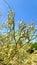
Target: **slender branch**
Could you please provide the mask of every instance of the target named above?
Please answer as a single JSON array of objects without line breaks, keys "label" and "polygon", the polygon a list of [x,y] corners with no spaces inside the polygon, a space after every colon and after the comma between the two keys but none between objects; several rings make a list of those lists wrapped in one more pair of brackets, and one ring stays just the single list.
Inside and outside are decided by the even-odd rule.
[{"label": "slender branch", "polygon": [[12,11],[12,10],[10,6],[6,0],[3,0],[10,10]]}]

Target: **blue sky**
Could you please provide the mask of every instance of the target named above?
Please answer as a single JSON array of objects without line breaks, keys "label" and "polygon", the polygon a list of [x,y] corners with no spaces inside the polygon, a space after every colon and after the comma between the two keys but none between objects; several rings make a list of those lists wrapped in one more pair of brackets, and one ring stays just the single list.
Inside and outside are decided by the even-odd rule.
[{"label": "blue sky", "polygon": [[[18,20],[22,19],[23,18],[26,23],[29,23],[28,21],[32,20],[33,22],[35,22],[36,26],[37,26],[37,0],[6,0],[14,11],[15,13],[15,22],[18,22]],[[4,2],[3,0],[0,0],[0,11],[1,11],[1,13],[0,14],[1,14],[1,17],[0,17],[0,24],[2,21],[4,22],[4,21],[6,21],[7,18],[7,15],[9,10],[7,6]],[[1,13],[2,13],[2,14]]]}]

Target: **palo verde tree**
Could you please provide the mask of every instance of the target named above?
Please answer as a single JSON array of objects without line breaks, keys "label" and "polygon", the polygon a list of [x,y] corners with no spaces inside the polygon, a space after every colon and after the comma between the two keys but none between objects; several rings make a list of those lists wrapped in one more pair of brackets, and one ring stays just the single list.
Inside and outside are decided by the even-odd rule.
[{"label": "palo verde tree", "polygon": [[[15,32],[15,22],[14,22],[14,17],[15,17],[15,15],[10,6],[7,2],[6,0],[3,0],[6,4],[10,10],[8,14],[8,21],[4,23],[2,23],[2,25],[0,26],[0,29],[5,28],[7,29],[7,31],[5,35],[4,34],[2,38],[0,38],[0,40],[5,43],[6,42],[9,41],[10,43],[15,42],[17,47],[17,46],[18,43],[20,45],[22,44],[22,41],[24,41],[25,44],[25,40],[27,42],[30,44],[31,41],[34,40],[35,38],[37,38],[37,37],[36,37],[37,35],[35,33],[37,31],[37,29],[34,28],[34,24],[32,23],[30,26],[29,24],[23,24],[23,21],[22,20],[21,21],[19,21],[19,23],[18,23],[18,30]],[[26,40],[27,40],[27,41]]]},{"label": "palo verde tree", "polygon": [[[31,50],[32,42],[33,44],[34,39],[37,40],[37,33],[36,35],[37,29],[35,29],[34,23],[28,24],[23,24],[24,21],[22,20],[21,19],[18,23],[18,29],[19,30],[15,31],[15,23],[14,19],[15,15],[10,6],[7,2],[6,0],[3,0],[6,4],[8,6],[9,10],[7,18],[7,21],[2,23],[0,26],[0,65],[19,65],[17,64],[22,65],[32,65],[32,60],[30,55],[31,54],[27,52],[30,50]],[[4,29],[8,31],[2,32],[2,30],[5,31],[3,29],[6,28]],[[25,45],[25,43],[26,43],[26,44]]]}]

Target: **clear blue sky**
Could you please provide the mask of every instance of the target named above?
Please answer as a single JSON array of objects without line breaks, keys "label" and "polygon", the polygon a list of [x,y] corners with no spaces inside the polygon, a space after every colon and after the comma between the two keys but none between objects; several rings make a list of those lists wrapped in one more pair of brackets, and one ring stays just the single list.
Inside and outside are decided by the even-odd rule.
[{"label": "clear blue sky", "polygon": [[[16,22],[22,18],[23,18],[26,23],[28,23],[29,20],[31,20],[35,22],[37,24],[37,0],[6,0],[10,5],[13,10],[14,10],[15,14],[15,20]],[[6,20],[7,16],[9,10],[7,6],[3,1],[4,0],[0,0],[0,10],[2,14],[1,16],[2,16],[0,19],[0,24],[1,22]],[[36,26],[37,26],[37,25],[36,25]]]}]

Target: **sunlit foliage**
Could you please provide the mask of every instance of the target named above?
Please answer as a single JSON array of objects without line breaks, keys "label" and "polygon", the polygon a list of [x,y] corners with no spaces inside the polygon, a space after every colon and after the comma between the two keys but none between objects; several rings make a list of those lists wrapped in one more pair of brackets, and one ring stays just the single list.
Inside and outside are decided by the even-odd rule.
[{"label": "sunlit foliage", "polygon": [[[0,26],[0,31],[1,29],[0,36],[0,65],[37,65],[37,49],[35,49],[35,46],[33,44],[34,38],[36,41],[37,37],[37,34],[36,33],[37,29],[35,29],[34,24],[35,23],[27,24],[23,24],[23,22],[21,19],[18,23],[18,29],[16,32],[15,27],[15,23],[14,19],[15,15],[13,11],[11,9],[8,13],[8,15],[7,22],[3,22]],[[5,31],[2,29],[6,28],[4,29],[8,31],[4,33],[3,34],[2,30]],[[33,48],[33,46],[34,46],[34,47]]]}]

